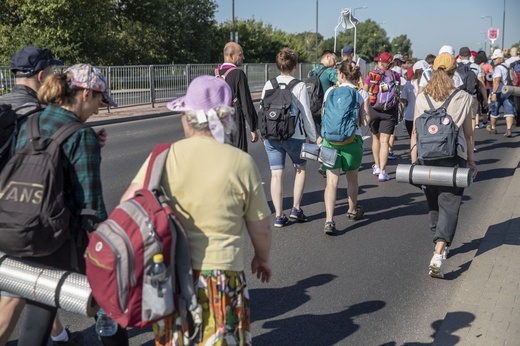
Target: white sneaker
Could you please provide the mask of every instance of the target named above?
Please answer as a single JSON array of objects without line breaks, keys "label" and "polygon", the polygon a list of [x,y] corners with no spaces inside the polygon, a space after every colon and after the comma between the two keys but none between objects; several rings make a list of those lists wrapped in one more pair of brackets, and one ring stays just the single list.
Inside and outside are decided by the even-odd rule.
[{"label": "white sneaker", "polygon": [[429,274],[431,277],[440,278],[444,278],[444,262],[443,255],[434,253],[429,265]]},{"label": "white sneaker", "polygon": [[445,260],[446,260],[449,254],[449,247],[446,246],[444,250],[442,256],[444,261]]},{"label": "white sneaker", "polygon": [[372,164],[373,174],[374,175],[378,175],[382,172],[381,171],[379,166],[374,164],[373,166]]},{"label": "white sneaker", "polygon": [[378,181],[381,182],[388,181],[389,179],[389,177],[385,170],[381,171],[379,175],[378,176]]}]

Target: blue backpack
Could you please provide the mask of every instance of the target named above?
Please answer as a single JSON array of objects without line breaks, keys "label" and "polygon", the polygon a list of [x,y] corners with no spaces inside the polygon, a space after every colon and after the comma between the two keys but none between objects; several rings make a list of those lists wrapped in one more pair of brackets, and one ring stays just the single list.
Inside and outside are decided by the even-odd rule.
[{"label": "blue backpack", "polygon": [[345,144],[355,139],[355,134],[358,122],[359,106],[358,96],[358,91],[351,87],[340,86],[332,89],[327,96],[323,107],[324,111],[322,119],[321,136],[332,144],[338,143]]}]

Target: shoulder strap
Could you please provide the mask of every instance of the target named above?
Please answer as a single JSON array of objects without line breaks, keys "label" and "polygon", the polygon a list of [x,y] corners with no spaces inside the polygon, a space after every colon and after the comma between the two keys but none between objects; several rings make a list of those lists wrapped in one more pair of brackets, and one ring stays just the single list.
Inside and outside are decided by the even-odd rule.
[{"label": "shoulder strap", "polygon": [[323,66],[320,70],[317,75],[318,79],[320,77],[323,72],[324,74],[324,71],[328,68],[325,66]]},{"label": "shoulder strap", "polygon": [[272,78],[274,79],[270,79],[270,83],[271,83],[273,89],[275,89],[279,87],[279,84],[276,78]]},{"label": "shoulder strap", "polygon": [[431,111],[435,110],[435,107],[433,105],[429,96],[426,92],[424,92],[425,98],[429,106]]},{"label": "shoulder strap", "polygon": [[214,73],[215,77],[221,77],[219,72],[219,68],[217,68],[219,67],[215,68]]},{"label": "shoulder strap", "polygon": [[441,106],[440,108],[442,108],[446,109],[453,97],[461,90],[456,88],[451,94],[444,102]]},{"label": "shoulder strap", "polygon": [[151,154],[147,169],[143,186],[150,190],[160,183],[160,181],[168,153],[172,143],[163,143],[155,146]]},{"label": "shoulder strap", "polygon": [[[59,128],[51,137],[51,139],[55,141],[58,145],[60,145],[69,137],[78,130],[84,127],[84,125],[78,122],[72,122],[67,124],[66,124]],[[32,116],[31,119],[33,118]]]},{"label": "shoulder strap", "polygon": [[30,118],[30,120],[27,124],[27,141],[25,142],[29,143],[31,139],[36,140],[40,138],[39,123],[40,114],[38,114]]},{"label": "shoulder strap", "polygon": [[223,76],[221,77],[225,79],[226,79],[227,75],[233,70],[237,68],[233,67],[228,69],[227,69]]},{"label": "shoulder strap", "polygon": [[291,80],[287,86],[288,89],[291,90],[292,90],[293,87],[297,84],[301,82],[300,80],[295,78],[296,79]]}]

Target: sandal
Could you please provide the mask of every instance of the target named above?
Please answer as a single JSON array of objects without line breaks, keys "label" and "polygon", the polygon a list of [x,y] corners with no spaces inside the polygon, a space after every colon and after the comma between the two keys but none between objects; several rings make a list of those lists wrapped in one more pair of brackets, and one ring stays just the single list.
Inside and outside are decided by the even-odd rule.
[{"label": "sandal", "polygon": [[358,205],[355,213],[347,212],[347,215],[348,221],[355,221],[359,220],[363,217],[364,213],[364,212],[363,208],[359,205]]}]

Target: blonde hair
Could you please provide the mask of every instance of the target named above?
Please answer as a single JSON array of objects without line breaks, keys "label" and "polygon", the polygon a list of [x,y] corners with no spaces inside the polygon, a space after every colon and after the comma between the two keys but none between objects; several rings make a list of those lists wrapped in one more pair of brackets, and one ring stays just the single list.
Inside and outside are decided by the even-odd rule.
[{"label": "blonde hair", "polygon": [[[224,128],[224,133],[229,134],[235,131],[235,124],[233,118],[235,111],[234,107],[224,106],[219,106],[214,109]],[[209,131],[209,122],[201,123],[198,122],[197,112],[193,111],[185,111],[186,118],[188,125],[192,128],[197,131]]]},{"label": "blonde hair", "polygon": [[455,69],[447,71],[441,66],[438,70],[434,71],[430,80],[425,88],[425,92],[432,98],[436,101],[443,101],[448,98],[451,93],[455,87],[453,76],[455,72]]},{"label": "blonde hair", "polygon": [[83,89],[73,88],[70,85],[70,80],[71,78],[69,73],[57,73],[46,77],[43,84],[38,92],[38,97],[39,101],[45,104],[70,105],[75,104],[75,99],[77,92]]}]

